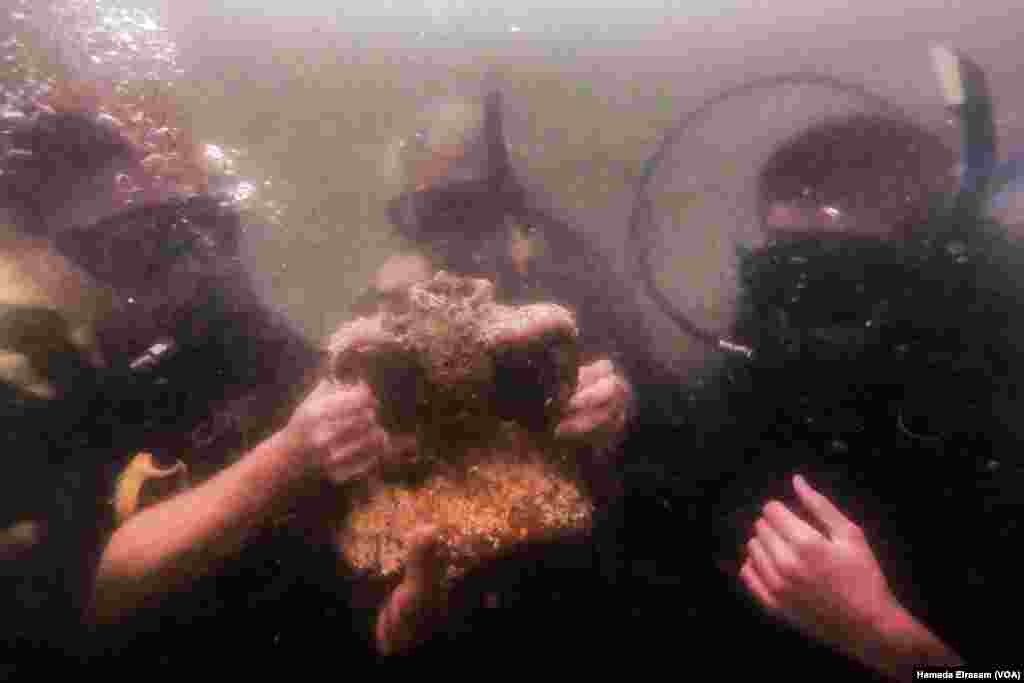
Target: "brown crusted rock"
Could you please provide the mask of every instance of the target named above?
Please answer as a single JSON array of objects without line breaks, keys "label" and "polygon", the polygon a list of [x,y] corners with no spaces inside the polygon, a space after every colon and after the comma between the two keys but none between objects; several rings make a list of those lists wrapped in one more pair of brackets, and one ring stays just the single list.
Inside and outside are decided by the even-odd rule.
[{"label": "brown crusted rock", "polygon": [[442,529],[450,579],[521,542],[589,530],[594,508],[572,446],[557,444],[550,434],[576,387],[578,369],[576,324],[571,311],[551,303],[514,307],[495,304],[491,282],[442,273],[413,286],[375,316],[356,319],[340,328],[329,341],[330,372],[339,383],[364,378],[379,396],[381,425],[392,432],[417,433],[419,452],[378,472],[373,479],[349,487],[350,511],[334,528],[340,553],[349,565],[377,577],[395,577],[404,564],[410,532],[424,524]]},{"label": "brown crusted rock", "polygon": [[492,439],[499,422],[507,419],[535,431],[542,431],[556,420],[575,388],[578,369],[576,342],[579,334],[572,313],[560,306],[547,303],[516,307],[495,304],[492,284],[488,280],[458,277],[441,271],[431,279],[411,286],[384,311],[350,322],[338,330],[329,341],[330,371],[339,382],[363,377],[371,386],[382,403],[381,420],[387,430],[418,433],[425,447],[433,448],[441,438],[447,451],[449,442],[455,437],[461,443],[474,435],[480,443]]}]

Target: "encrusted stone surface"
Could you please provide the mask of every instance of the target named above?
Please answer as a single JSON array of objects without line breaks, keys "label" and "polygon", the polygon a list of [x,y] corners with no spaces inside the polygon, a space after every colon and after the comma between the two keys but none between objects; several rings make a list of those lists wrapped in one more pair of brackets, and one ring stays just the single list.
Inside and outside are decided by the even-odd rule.
[{"label": "encrusted stone surface", "polygon": [[576,387],[578,368],[576,342],[578,333],[572,312],[553,303],[514,307],[495,304],[491,282],[441,273],[394,296],[377,314],[352,321],[337,331],[329,341],[330,373],[341,383],[365,378],[380,400],[379,420],[390,431],[417,434],[418,452],[383,467],[372,478],[349,487],[350,510],[334,529],[340,553],[350,566],[382,578],[400,573],[408,552],[406,540],[417,525],[437,525],[446,546],[450,579],[521,542],[589,530],[594,508],[577,461],[578,448],[555,442],[550,433]]}]

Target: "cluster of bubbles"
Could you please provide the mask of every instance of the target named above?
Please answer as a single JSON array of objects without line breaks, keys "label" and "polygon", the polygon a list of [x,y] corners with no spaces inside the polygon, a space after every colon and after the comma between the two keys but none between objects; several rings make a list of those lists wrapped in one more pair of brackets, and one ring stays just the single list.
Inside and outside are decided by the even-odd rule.
[{"label": "cluster of bubbles", "polygon": [[184,74],[177,64],[177,47],[165,28],[160,25],[152,14],[141,9],[121,7],[114,3],[102,0],[67,0],[51,7],[52,19],[60,45],[68,46],[75,53],[71,63],[83,71],[86,65],[81,62],[87,59],[94,72],[116,81],[131,80],[169,80]]},{"label": "cluster of bubbles", "polygon": [[[192,138],[174,94],[175,83],[185,74],[178,64],[178,49],[171,35],[154,13],[138,8],[126,8],[108,0],[70,0],[31,7],[29,0],[15,0],[15,6],[0,18],[0,139],[39,114],[69,111],[94,113],[102,124],[116,128],[137,150],[144,173],[119,175],[115,191],[126,205],[169,192],[179,194],[212,193],[242,210],[252,211],[279,225],[285,212],[283,204],[267,196],[274,184],[268,179],[248,179],[240,172],[245,150]],[[6,155],[20,151],[0,145]]]},{"label": "cluster of bubbles", "polygon": [[55,76],[53,63],[46,63],[39,47],[40,37],[30,30],[28,0],[15,0],[15,7],[7,12],[7,16],[0,18],[0,123],[7,127],[24,120],[33,108],[33,103],[43,98],[49,91]]}]

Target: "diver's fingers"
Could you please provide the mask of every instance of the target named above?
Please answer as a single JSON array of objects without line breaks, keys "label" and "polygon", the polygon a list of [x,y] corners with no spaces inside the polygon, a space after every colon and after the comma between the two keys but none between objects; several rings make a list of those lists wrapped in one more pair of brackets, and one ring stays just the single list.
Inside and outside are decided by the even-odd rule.
[{"label": "diver's fingers", "polygon": [[322,389],[318,389],[311,398],[311,406],[316,414],[324,418],[330,418],[360,413],[369,408],[376,412],[379,402],[372,390],[366,382],[360,381],[354,384],[340,386],[328,384]]},{"label": "diver's fingers", "polygon": [[407,582],[403,582],[391,594],[378,616],[375,633],[378,650],[382,655],[391,655],[404,652],[423,640],[430,625],[424,598],[421,591]]},{"label": "diver's fingers", "polygon": [[611,361],[606,357],[585,365],[581,365],[579,369],[579,386],[585,386],[594,382],[606,376],[615,375],[615,369]]},{"label": "diver's fingers", "polygon": [[353,457],[366,451],[370,451],[374,457],[380,457],[388,447],[388,437],[385,431],[378,426],[373,425],[364,431],[355,433],[350,437],[337,439],[333,444],[328,446],[329,453],[328,462],[334,462]]},{"label": "diver's fingers", "polygon": [[758,601],[766,608],[771,611],[778,611],[780,607],[776,599],[775,599],[755,568],[749,558],[743,565],[740,571],[739,576],[741,580]]},{"label": "diver's fingers", "polygon": [[629,390],[624,381],[615,375],[601,377],[601,378],[579,390],[570,399],[566,409],[571,413],[599,409],[604,407],[613,402],[623,402],[629,397]]},{"label": "diver's fingers", "polygon": [[811,487],[801,475],[795,475],[793,479],[794,488],[801,503],[824,524],[830,535],[837,535],[848,534],[855,531],[860,531],[858,527],[850,520],[826,497]]},{"label": "diver's fingers", "polygon": [[566,414],[556,430],[556,436],[563,436],[586,433],[599,428],[616,433],[625,427],[631,394],[629,387],[621,378],[613,374],[599,379],[594,383],[573,395],[568,404]]},{"label": "diver's fingers", "polygon": [[624,428],[626,420],[626,410],[619,406],[611,406],[604,409],[584,412],[562,420],[555,429],[555,437],[564,437],[585,435],[598,430],[610,433],[616,433]]},{"label": "diver's fingers", "polygon": [[791,579],[799,573],[800,563],[798,558],[786,542],[762,517],[755,522],[755,533],[760,545],[765,549],[767,556],[780,577],[785,580]]},{"label": "diver's fingers", "polygon": [[381,459],[381,455],[387,443],[387,434],[382,430],[378,428],[368,434],[341,447],[330,449],[324,461],[324,468],[328,479],[337,484],[343,483],[364,475],[377,466]]},{"label": "diver's fingers", "polygon": [[365,407],[357,411],[323,418],[315,427],[313,431],[312,440],[314,447],[331,448],[344,445],[368,434],[377,426],[373,408]]},{"label": "diver's fingers", "polygon": [[436,625],[442,615],[446,598],[444,580],[444,567],[441,553],[443,548],[438,529],[432,526],[423,526],[414,531],[410,541],[411,549],[402,582],[388,598],[378,617],[375,633],[378,648],[381,653],[387,655],[404,651],[425,638]]},{"label": "diver's fingers", "polygon": [[747,562],[751,564],[763,586],[774,594],[784,589],[785,583],[783,579],[778,573],[759,539],[755,536],[750,539],[747,544],[748,556]]},{"label": "diver's fingers", "polygon": [[403,623],[402,614],[410,611],[410,606],[415,598],[414,594],[403,582],[388,597],[384,605],[379,612],[375,628],[375,639],[378,651],[383,655],[391,655],[402,651],[407,648],[412,638],[408,631],[402,629]]},{"label": "diver's fingers", "polygon": [[799,550],[812,544],[823,540],[822,535],[816,530],[778,501],[771,501],[763,507],[763,517],[779,535]]}]

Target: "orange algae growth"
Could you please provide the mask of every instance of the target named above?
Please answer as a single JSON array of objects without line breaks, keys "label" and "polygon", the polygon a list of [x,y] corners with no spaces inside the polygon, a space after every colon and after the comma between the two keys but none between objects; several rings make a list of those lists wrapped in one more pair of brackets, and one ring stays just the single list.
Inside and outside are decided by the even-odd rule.
[{"label": "orange algae growth", "polygon": [[375,314],[343,325],[328,342],[330,376],[340,385],[364,377],[380,399],[379,419],[386,430],[415,435],[419,451],[387,463],[371,479],[348,487],[349,513],[332,528],[340,556],[352,567],[380,578],[398,575],[410,551],[408,540],[422,526],[436,527],[445,550],[447,575],[450,580],[515,546],[589,531],[594,511],[588,477],[583,474],[593,455],[584,445],[561,442],[552,433],[578,382],[578,332],[572,311],[554,304],[500,305],[494,301],[494,284],[484,279],[464,278],[442,271],[425,281],[411,285]]},{"label": "orange algae growth", "polygon": [[[349,493],[352,508],[336,530],[336,542],[343,558],[352,567],[385,578],[400,572],[410,550],[407,542],[412,529],[425,524],[437,526],[445,547],[447,579],[454,580],[470,569],[522,543],[543,541],[591,530],[595,507],[574,464],[574,449],[531,445],[525,432],[509,423],[501,443],[491,447],[473,447],[453,462],[431,463],[426,474],[416,481],[388,479],[388,474],[356,485]],[[396,466],[391,474],[400,472],[402,466]]]},{"label": "orange algae growth", "polygon": [[522,451],[474,449],[466,458],[460,458],[457,464],[435,469],[422,481],[412,485],[380,479],[365,484],[362,490],[353,493],[354,503],[336,538],[343,557],[354,568],[385,577],[400,573],[409,551],[406,541],[411,530],[423,525],[434,525],[440,528],[447,554],[447,577],[451,579],[525,541],[538,541],[566,534],[589,531],[595,507],[564,461],[560,463],[535,451],[526,455]]}]

